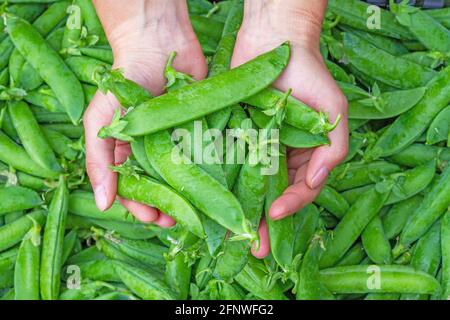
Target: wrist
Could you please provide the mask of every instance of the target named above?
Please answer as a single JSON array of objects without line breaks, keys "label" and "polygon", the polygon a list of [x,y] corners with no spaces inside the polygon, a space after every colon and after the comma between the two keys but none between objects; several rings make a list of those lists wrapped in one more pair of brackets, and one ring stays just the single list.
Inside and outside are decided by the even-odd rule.
[{"label": "wrist", "polygon": [[258,1],[245,1],[245,16],[241,31],[244,33],[248,32],[252,34],[259,32],[262,37],[268,37],[269,34],[278,38],[279,43],[287,40],[291,41],[293,45],[318,49],[320,40],[320,34],[327,4],[327,0],[317,0],[313,1],[307,0],[262,0]]}]

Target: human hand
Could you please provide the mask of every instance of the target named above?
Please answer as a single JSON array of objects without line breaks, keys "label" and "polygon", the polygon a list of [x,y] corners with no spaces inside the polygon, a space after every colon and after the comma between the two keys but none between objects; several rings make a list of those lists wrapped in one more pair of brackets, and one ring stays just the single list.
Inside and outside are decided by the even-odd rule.
[{"label": "human hand", "polygon": [[[150,91],[153,95],[159,95],[163,92],[166,81],[164,77],[164,69],[170,52],[176,51],[178,55],[175,65],[176,69],[191,75],[197,79],[205,78],[207,71],[207,65],[200,46],[191,26],[185,1],[169,0],[135,0],[124,5],[120,1],[112,0],[94,0],[97,11],[104,27],[114,55],[114,68],[123,69],[125,77],[134,81]],[[84,118],[84,123],[86,134],[86,156],[87,172],[94,190],[97,207],[103,211],[109,208],[116,198],[117,186],[117,174],[108,167],[123,163],[132,152],[128,143],[112,139],[103,140],[97,137],[99,130],[104,126],[109,125],[116,109],[121,107],[112,94],[97,93],[86,111]],[[168,216],[160,213],[157,209],[124,199],[118,199],[137,219],[147,223],[152,222],[164,227],[172,226],[175,222]]]},{"label": "human hand", "polygon": [[[348,145],[347,101],[327,69],[320,54],[319,46],[321,27],[326,6],[326,1],[289,0],[281,2],[264,0],[260,1],[246,1],[244,21],[238,36],[232,63],[233,68],[253,58],[276,47],[286,41],[290,41],[292,50],[291,60],[286,70],[274,85],[283,92],[293,88],[292,95],[313,108],[328,113],[330,122],[334,122],[340,114],[341,121],[335,130],[329,134],[331,145],[312,149],[292,149],[288,151],[288,162],[290,186],[284,192],[272,205],[269,212],[270,217],[275,220],[282,219],[297,212],[317,197],[326,181],[329,172],[344,159],[347,153]],[[260,245],[258,250],[252,250],[253,255],[260,258],[265,257],[270,251],[270,247],[266,222],[262,221],[259,228],[260,238]]]}]

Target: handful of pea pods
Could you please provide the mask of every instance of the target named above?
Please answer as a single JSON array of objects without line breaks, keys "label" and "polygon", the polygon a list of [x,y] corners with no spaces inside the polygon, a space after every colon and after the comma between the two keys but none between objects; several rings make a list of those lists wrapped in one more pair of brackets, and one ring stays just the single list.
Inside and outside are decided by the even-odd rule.
[{"label": "handful of pea pods", "polygon": [[[243,17],[243,0],[210,1],[187,0],[191,21],[210,67],[207,79],[197,81],[173,68],[176,53],[170,54],[164,75],[167,79],[166,93],[156,97],[112,67],[114,57],[91,0],[0,1],[4,24],[0,36],[0,300],[349,300],[449,300],[450,291],[450,9],[423,10],[392,1],[389,9],[380,9],[380,26],[363,0],[330,0],[320,40],[322,59],[349,102],[350,149],[346,160],[332,171],[323,190],[314,202],[290,217],[274,222],[268,215],[271,205],[289,185],[287,149],[315,148],[330,144],[328,136],[340,122],[331,123],[326,113],[311,108],[291,95],[271,87],[288,65],[292,48],[289,41],[230,71],[234,45]],[[112,168],[118,175],[118,196],[153,207],[173,218],[178,223],[169,229],[137,221],[118,201],[104,213],[97,209],[85,168],[83,113],[97,90],[114,95],[126,112],[117,111],[111,123],[100,130],[97,136],[130,142],[132,154],[124,164]],[[258,227],[263,217],[267,223],[272,254],[261,260],[250,255],[250,247],[258,245]],[[73,20],[81,22],[73,28]]]}]

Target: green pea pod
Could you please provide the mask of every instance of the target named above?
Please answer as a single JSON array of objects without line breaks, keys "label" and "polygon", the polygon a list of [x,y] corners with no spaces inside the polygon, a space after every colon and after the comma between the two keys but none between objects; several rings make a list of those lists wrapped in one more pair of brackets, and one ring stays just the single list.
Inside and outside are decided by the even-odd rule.
[{"label": "green pea pod", "polygon": [[409,218],[417,207],[423,202],[423,195],[416,195],[406,200],[399,202],[394,205],[383,218],[383,228],[388,239],[392,240],[401,233]]},{"label": "green pea pod", "polygon": [[0,254],[0,269],[1,273],[5,273],[14,270],[15,265],[19,249],[18,247],[5,251]]},{"label": "green pea pod", "polygon": [[47,86],[43,86],[39,88],[28,92],[24,99],[25,101],[36,106],[41,107],[45,109],[50,112],[64,112],[64,108],[51,90]]},{"label": "green pea pod", "polygon": [[38,164],[43,167],[56,172],[61,172],[61,167],[56,159],[55,155],[47,140],[46,136],[44,135],[27,103],[20,101],[8,101],[8,108],[11,119],[22,143],[29,156]]},{"label": "green pea pod", "polygon": [[399,300],[400,296],[400,294],[396,293],[370,293],[363,299],[366,300]]},{"label": "green pea pod", "polygon": [[24,211],[14,211],[16,212],[11,212],[5,215],[4,218],[4,224],[7,224],[15,221],[20,218],[24,215]]},{"label": "green pea pod", "polygon": [[406,249],[406,247],[423,236],[430,227],[444,214],[446,209],[450,206],[450,199],[448,191],[448,187],[450,184],[450,167],[447,167],[438,180],[434,184],[430,191],[425,196],[424,200],[416,210],[408,221],[400,236],[400,241],[394,249],[394,256],[397,255]]},{"label": "green pea pod", "polygon": [[47,169],[40,166],[31,159],[24,149],[19,146],[6,135],[2,132],[0,132],[0,160],[16,169],[35,176],[52,179],[57,177],[59,175],[53,171]]},{"label": "green pea pod", "polygon": [[97,85],[97,81],[95,79],[96,72],[101,72],[104,70],[110,70],[111,66],[99,60],[90,57],[82,56],[72,56],[65,60],[66,65],[68,66],[80,81],[93,85]]},{"label": "green pea pod", "polygon": [[299,281],[296,288],[296,300],[335,300],[333,294],[320,282],[319,265],[320,257],[323,251],[323,240],[320,235],[316,235],[312,240],[306,253],[303,259],[299,273]]},{"label": "green pea pod", "polygon": [[69,138],[73,139],[77,139],[81,138],[84,134],[84,128],[81,126],[76,126],[70,123],[56,123],[54,124],[50,124],[42,125],[42,127],[56,131],[64,135]]},{"label": "green pea pod", "polygon": [[442,261],[442,288],[443,286],[442,299],[444,300],[448,300],[450,296],[450,212],[447,212],[444,216],[441,222],[441,239]]},{"label": "green pea pod", "polygon": [[392,1],[390,8],[392,12],[396,14],[397,21],[402,25],[408,28],[413,35],[427,48],[430,50],[446,53],[450,52],[450,31],[429,15],[418,8],[411,7],[404,2],[397,4]]},{"label": "green pea pod", "polygon": [[93,299],[104,292],[107,289],[115,289],[112,285],[99,281],[91,282],[90,280],[85,282],[81,283],[79,288],[72,289],[68,289],[62,292],[58,299],[61,300],[89,300]]},{"label": "green pea pod", "polygon": [[251,257],[249,261],[242,271],[236,276],[236,280],[238,284],[255,296],[261,299],[268,300],[287,300],[287,298],[284,294],[282,289],[277,282],[271,287],[267,286],[266,274],[267,270],[263,263]]},{"label": "green pea pod", "polygon": [[159,209],[163,212],[173,217],[176,221],[199,237],[204,237],[204,232],[202,224],[197,212],[192,205],[168,186],[164,185],[157,181],[143,176],[136,177],[134,176],[126,176],[121,174],[119,175],[118,188],[118,194],[124,198],[139,202]]},{"label": "green pea pod", "polygon": [[369,190],[359,197],[357,201],[352,205],[347,213],[337,226],[333,232],[333,237],[327,241],[325,253],[322,256],[319,267],[324,268],[335,265],[339,260],[352,245],[362,233],[371,220],[377,215],[383,206],[389,195],[393,184],[389,182],[383,183],[377,184],[374,188]]},{"label": "green pea pod", "polygon": [[8,85],[9,81],[9,68],[4,68],[0,73],[0,85],[6,87]]},{"label": "green pea pod", "polygon": [[335,266],[346,266],[359,265],[367,256],[365,250],[363,246],[360,242],[358,242],[349,249],[345,254],[338,262]]},{"label": "green pea pod", "polygon": [[131,142],[131,146],[133,155],[136,160],[142,168],[148,175],[157,180],[162,182],[163,180],[162,178],[151,165],[148,160],[145,151],[144,138],[142,137],[138,137],[140,138],[135,139],[135,141]]},{"label": "green pea pod", "polygon": [[64,35],[64,28],[62,27],[63,28],[59,28],[50,33],[46,39],[47,42],[50,47],[57,52],[59,52],[61,49],[62,40]]},{"label": "green pea pod", "polygon": [[84,48],[80,48],[80,52],[84,55],[98,60],[108,64],[111,65],[113,64],[113,54],[111,49],[104,48],[98,47],[88,47]]},{"label": "green pea pod", "polygon": [[45,213],[42,211],[35,211],[30,213],[7,225],[0,227],[0,252],[1,252],[14,246],[20,242],[33,225],[33,221],[35,221],[41,225],[45,223]]},{"label": "green pea pod", "polygon": [[383,21],[380,26],[375,27],[373,23],[377,20],[372,20],[374,11],[370,10],[369,4],[356,0],[331,0],[328,4],[330,11],[340,17],[339,22],[362,31],[378,34],[392,38],[401,39],[414,39],[414,37],[408,29],[402,26],[397,23],[394,15],[390,12],[384,9],[380,8],[380,20]]},{"label": "green pea pod", "polygon": [[326,65],[328,70],[335,80],[338,81],[346,83],[352,83],[355,81],[351,77],[342,67],[335,63],[327,59],[326,58],[325,63]]},{"label": "green pea pod", "polygon": [[394,173],[400,172],[401,168],[394,164],[383,161],[376,161],[378,162],[364,163],[356,162],[343,164],[339,165],[336,169],[331,172],[328,182],[328,184],[338,191],[343,191],[370,184],[381,180],[382,178]]},{"label": "green pea pod", "polygon": [[431,69],[435,69],[441,66],[444,62],[444,58],[442,58],[437,55],[435,57],[435,54],[431,52],[425,51],[415,51],[417,52],[413,52],[402,55],[401,57],[407,60],[411,61],[415,63]]},{"label": "green pea pod", "polygon": [[65,178],[61,175],[56,191],[50,204],[47,220],[44,231],[43,239],[41,268],[40,281],[40,286],[41,296],[43,300],[52,300],[57,299],[59,295],[61,271],[65,224],[68,208],[69,197]]},{"label": "green pea pod", "polygon": [[67,262],[66,260],[66,265],[73,265],[87,263],[92,261],[96,261],[105,260],[108,258],[95,246],[91,246],[75,254],[68,258]]},{"label": "green pea pod", "polygon": [[446,146],[450,146],[450,106],[448,106],[439,113],[433,121],[428,129],[427,134],[427,142],[426,140],[427,145],[432,145],[438,143],[442,141],[448,141]]},{"label": "green pea pod", "polygon": [[134,296],[130,294],[121,292],[109,292],[111,293],[106,293],[99,296],[94,299],[95,300],[101,300],[105,301],[114,300],[136,300],[138,299]]},{"label": "green pea pod", "polygon": [[[400,57],[394,56],[376,47],[369,43],[364,39],[353,34],[345,32],[344,37],[345,54],[350,64],[362,72],[369,75],[373,78],[396,88],[403,89],[411,89],[425,86],[436,74],[433,70],[427,69],[420,65],[404,59]],[[380,60],[385,62],[381,68],[379,64]]]},{"label": "green pea pod", "polygon": [[[247,233],[245,225],[245,217],[241,206],[232,193],[225,187],[197,166],[182,158],[180,164],[173,163],[172,152],[174,145],[168,132],[162,131],[155,134],[149,135],[145,137],[145,146],[148,159],[157,172],[176,190],[181,193],[202,212],[212,219],[233,232],[242,235]],[[185,88],[181,88],[173,92],[179,92]],[[191,182],[195,180],[195,185]]]},{"label": "green pea pod", "polygon": [[325,186],[322,190],[318,197],[315,199],[315,203],[320,206],[324,208],[335,216],[340,219],[344,216],[349,208],[349,205],[345,198],[341,196],[338,192],[329,186]]},{"label": "green pea pod", "polygon": [[447,6],[446,8],[430,10],[426,10],[425,13],[426,13],[442,24],[444,26],[449,29],[450,29],[450,10]]},{"label": "green pea pod", "polygon": [[53,151],[58,155],[68,160],[76,160],[79,154],[76,150],[71,147],[73,141],[64,135],[54,130],[42,127],[42,130]]},{"label": "green pea pod", "polygon": [[231,241],[227,240],[223,245],[222,254],[219,253],[216,264],[214,269],[214,273],[219,279],[227,281],[232,281],[242,270],[246,265],[248,260],[250,247],[250,243],[247,241]]},{"label": "green pea pod", "polygon": [[362,265],[358,266],[348,266],[331,268],[320,271],[320,277],[322,282],[328,289],[334,293],[408,293],[431,294],[440,290],[440,285],[433,277],[423,272],[407,266],[387,265]]},{"label": "green pea pod", "polygon": [[[95,260],[74,264],[79,267],[82,280],[83,279],[88,279],[94,281],[117,282],[122,282],[114,269],[114,261],[110,259],[102,259],[100,260]],[[63,277],[65,274],[63,271]]]},{"label": "green pea pod", "polygon": [[365,39],[372,44],[378,48],[383,50],[395,56],[403,55],[408,53],[410,51],[397,39],[393,39],[393,38],[380,35],[373,33],[365,32],[343,26],[342,27],[343,30],[351,32]]},{"label": "green pea pod", "polygon": [[61,266],[64,266],[67,260],[72,253],[74,249],[77,239],[78,241],[78,236],[76,230],[72,229],[64,238],[62,254],[61,262]]},{"label": "green pea pod", "polygon": [[[329,144],[329,140],[324,136],[307,132],[308,131],[301,130],[287,124],[283,124],[280,129],[279,134],[280,142],[287,146],[293,148],[311,148]],[[255,110],[250,110],[251,118],[259,128],[264,128],[270,121],[270,117],[267,116],[262,112]]]},{"label": "green pea pod", "polygon": [[14,44],[19,51],[36,70],[44,80],[53,90],[68,114],[74,124],[78,123],[84,108],[84,97],[81,85],[79,81],[66,65],[59,55],[48,45],[37,30],[32,27],[29,23],[22,19],[11,15],[6,15],[5,19],[9,34]]},{"label": "green pea pod", "polygon": [[[422,98],[426,92],[426,88],[416,88],[416,89],[388,92],[381,94],[377,101],[371,98],[355,101],[351,101],[349,104],[349,118],[354,119],[368,119],[372,120],[377,119],[383,119],[392,118],[404,113],[414,107]],[[377,109],[374,104],[378,102],[381,105]],[[401,101],[401,107],[399,107],[399,101]]]},{"label": "green pea pod", "polygon": [[450,80],[450,66],[440,72],[432,82],[428,85],[428,89],[421,101],[416,106],[400,116],[396,120],[382,135],[374,146],[366,157],[375,158],[390,156],[404,149],[411,144],[424,132],[437,114],[449,104],[450,100],[450,88],[447,87]]},{"label": "green pea pod", "polygon": [[[313,236],[316,232],[318,227],[319,221],[319,211],[315,205],[311,204],[306,207],[295,214],[293,219],[294,227],[294,238],[293,258],[301,254],[303,255],[307,250],[310,242]],[[286,233],[284,236],[288,236]]]},{"label": "green pea pod", "polygon": [[382,221],[379,215],[377,215],[371,220],[364,230],[361,236],[363,246],[367,254],[371,261],[377,264],[391,264],[392,262],[391,247],[388,239],[384,231]]},{"label": "green pea pod", "polygon": [[[441,242],[441,224],[437,221],[422,238],[417,242],[412,255],[411,266],[418,270],[425,272],[435,277],[439,269],[441,258],[441,250],[440,246]],[[403,294],[400,300],[427,300],[429,296],[416,294]]]},{"label": "green pea pod", "polygon": [[63,56],[67,56],[71,49],[77,48],[81,38],[82,33],[83,19],[80,8],[76,5],[76,1],[73,1],[71,6],[67,8],[68,17],[65,25],[63,38],[61,45],[62,49],[60,52]]},{"label": "green pea pod", "polygon": [[268,187],[265,202],[265,215],[268,228],[271,252],[275,260],[282,268],[286,269],[291,266],[294,255],[295,235],[299,235],[294,232],[294,217],[292,216],[286,217],[281,220],[273,220],[269,215],[270,208],[274,201],[280,196],[281,196],[288,186],[288,176],[286,156],[282,153],[279,158],[279,170],[275,175],[269,176]]},{"label": "green pea pod", "polygon": [[115,270],[125,285],[139,297],[145,300],[172,300],[176,299],[176,294],[164,283],[145,270],[119,261],[115,261],[114,266]]},{"label": "green pea pod", "polygon": [[197,34],[201,34],[218,42],[220,40],[224,26],[224,24],[210,18],[203,16],[194,15],[190,15],[190,20],[194,30]]},{"label": "green pea pod", "polygon": [[26,188],[15,186],[6,187],[0,188],[0,215],[16,211],[31,209],[42,205],[42,201],[38,194],[34,191]]},{"label": "green pea pod", "polygon": [[437,159],[439,169],[443,170],[447,165],[450,160],[450,151],[448,148],[444,148],[433,146],[429,146],[422,144],[412,144],[412,145],[396,154],[390,157],[391,161],[400,165],[410,167],[414,167],[422,165],[427,163],[435,159]]},{"label": "green pea pod", "polygon": [[31,109],[38,123],[68,123],[71,121],[70,120],[66,114],[61,112],[50,112],[47,110],[43,108],[36,106],[31,106]]},{"label": "green pea pod", "polygon": [[[274,81],[284,69],[289,59],[290,53],[289,44],[284,44],[274,50],[262,55],[239,67],[206,80],[196,82],[190,85],[152,99],[129,112],[124,118],[127,124],[122,132],[127,135],[138,136],[157,132],[196,119],[234,104],[261,90]],[[159,119],[159,121],[147,121],[150,119]]]},{"label": "green pea pod", "polygon": [[[284,121],[295,128],[309,132],[313,134],[319,134],[323,133],[325,134],[334,129],[334,125],[329,123],[327,117],[324,113],[320,113],[314,110],[293,97],[289,97],[285,109],[286,109],[286,113]],[[273,108],[277,102],[283,97],[284,93],[272,88],[267,88],[252,96],[241,100],[243,102],[258,108],[265,110]]]},{"label": "green pea pod", "polygon": [[104,45],[108,43],[106,36],[100,21],[97,15],[96,10],[91,0],[77,0],[73,3],[79,6],[81,10],[81,14],[84,22],[84,24],[87,29],[89,35],[93,35],[98,37],[98,40],[97,44]]},{"label": "green pea pod", "polygon": [[14,278],[15,300],[40,300],[40,295],[39,285],[40,267],[41,243],[41,234],[40,236],[41,227],[36,224],[23,239],[17,256]]},{"label": "green pea pod", "polygon": [[206,0],[189,0],[187,1],[189,13],[192,14],[196,14],[200,15],[207,14],[209,13],[212,8],[213,10],[214,5],[210,2]]},{"label": "green pea pod", "polygon": [[[419,193],[427,187],[432,181],[435,176],[436,161],[432,161],[427,164],[403,172],[398,174],[397,182],[394,186],[391,194],[386,202],[386,205],[394,204],[409,198]],[[397,176],[393,173],[393,177]]]},{"label": "green pea pod", "polygon": [[337,83],[343,93],[346,97],[349,102],[356,100],[360,100],[364,99],[369,98],[371,97],[370,93],[359,87],[359,86],[348,83],[337,81]]}]

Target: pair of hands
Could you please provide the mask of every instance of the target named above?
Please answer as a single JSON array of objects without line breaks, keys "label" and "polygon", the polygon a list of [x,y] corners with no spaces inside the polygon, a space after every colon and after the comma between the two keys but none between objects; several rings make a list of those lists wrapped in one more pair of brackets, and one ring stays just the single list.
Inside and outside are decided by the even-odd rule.
[{"label": "pair of hands", "polygon": [[[284,1],[261,0],[257,1],[246,1],[244,20],[238,36],[231,65],[236,67],[276,47],[288,39],[292,46],[292,57],[287,69],[273,86],[283,91],[293,88],[293,96],[317,110],[322,110],[328,113],[332,122],[341,114],[342,119],[339,125],[329,136],[332,145],[311,149],[293,149],[288,151],[289,186],[280,198],[275,201],[270,209],[270,218],[277,220],[293,214],[314,200],[319,193],[330,171],[346,157],[348,146],[347,101],[327,70],[320,53],[319,45],[321,26],[327,1],[288,0]],[[176,50],[177,56],[174,66],[177,70],[191,75],[198,80],[205,78],[208,68],[199,43],[190,23],[185,1],[169,0],[135,0],[125,7],[115,0],[93,0],[113,50],[115,61],[113,68],[123,68],[126,77],[140,84],[155,95],[163,94],[165,83],[164,70],[169,54]],[[127,143],[111,139],[102,140],[96,135],[104,125],[109,125],[115,110],[121,106],[112,95],[97,92],[85,115],[87,170],[95,195],[98,208],[103,211],[109,208],[116,198],[117,184],[117,174],[110,170],[108,166],[123,163],[132,152]],[[118,200],[138,219],[146,223],[154,223],[162,227],[169,227],[175,224],[174,220],[156,209],[124,199]],[[259,227],[260,247],[251,252],[258,258],[265,257],[270,251],[267,225],[263,219]]]}]

